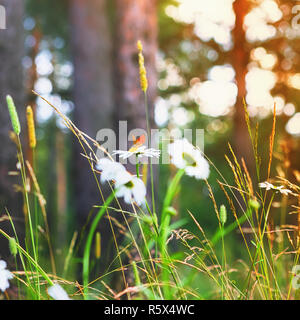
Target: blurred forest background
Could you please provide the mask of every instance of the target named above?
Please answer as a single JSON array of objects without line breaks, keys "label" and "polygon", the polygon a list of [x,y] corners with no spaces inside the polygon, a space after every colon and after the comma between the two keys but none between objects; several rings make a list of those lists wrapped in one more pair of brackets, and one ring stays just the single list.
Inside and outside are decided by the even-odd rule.
[{"label": "blurred forest background", "polygon": [[[300,40],[300,28],[295,7],[298,2],[282,0],[84,0],[2,0],[0,4],[6,8],[8,29],[0,31],[0,136],[1,142],[0,165],[0,209],[7,207],[13,216],[20,216],[19,223],[22,227],[22,194],[13,189],[17,179],[7,173],[16,169],[15,147],[9,138],[10,122],[4,99],[6,94],[13,95],[21,120],[25,121],[25,106],[30,105],[34,108],[37,124],[37,172],[42,192],[47,200],[47,211],[57,256],[64,255],[75,229],[80,231],[94,205],[100,203],[87,161],[81,156],[78,144],[49,106],[31,93],[33,89],[50,101],[74,121],[79,128],[95,139],[98,129],[109,128],[117,130],[118,120],[128,120],[128,131],[133,128],[146,128],[142,93],[139,88],[136,41],[140,39],[143,43],[149,83],[149,99],[152,112],[152,125],[161,128],[205,128],[205,153],[229,181],[234,180],[224,157],[230,141],[239,159],[244,156],[250,171],[254,169],[254,161],[244,117],[243,101],[245,97],[252,123],[260,122],[260,153],[267,155],[273,108],[276,102],[277,124],[275,159],[286,159],[284,168],[274,165],[272,175],[278,175],[282,169],[293,182],[294,178],[291,168],[300,170],[299,138],[300,134]],[[206,185],[186,176],[176,206],[179,212],[176,219],[181,219],[185,228],[195,228],[188,218],[187,209],[194,213],[209,235],[216,230],[216,218]],[[160,165],[158,199],[163,199],[171,168]],[[224,195],[217,187],[217,173],[212,168],[209,182],[213,186],[218,205],[227,204]],[[106,224],[102,226],[103,255],[115,249]],[[233,245],[228,255],[239,256],[239,246]],[[267,157],[262,157],[262,165],[267,167]],[[231,241],[235,243],[237,235],[233,233]],[[29,148],[27,158],[32,158]],[[0,222],[3,227],[7,222]]]}]

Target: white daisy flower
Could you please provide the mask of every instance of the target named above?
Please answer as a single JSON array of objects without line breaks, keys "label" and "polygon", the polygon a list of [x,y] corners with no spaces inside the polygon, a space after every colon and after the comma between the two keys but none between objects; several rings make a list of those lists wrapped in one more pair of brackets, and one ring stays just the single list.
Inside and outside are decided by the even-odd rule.
[{"label": "white daisy flower", "polygon": [[280,185],[282,186],[275,186],[272,184],[266,181],[265,182],[259,183],[259,187],[261,188],[265,188],[267,190],[272,190],[270,189],[277,191],[278,191],[282,194],[287,195],[290,193],[292,193],[292,191],[288,189],[284,188],[284,186]]},{"label": "white daisy flower", "polygon": [[109,160],[111,159],[105,158],[103,158],[99,160],[96,166],[97,169],[101,171],[101,183],[103,183],[106,181],[114,180],[117,175],[119,171],[126,171],[125,167],[120,163]]},{"label": "white daisy flower", "polygon": [[13,274],[8,270],[6,269],[7,265],[5,261],[1,260],[0,261],[0,289],[3,293],[4,292],[9,288],[9,280],[13,278]]},{"label": "white daisy flower", "polygon": [[147,148],[144,146],[133,146],[130,150],[126,151],[121,150],[117,150],[113,151],[112,155],[119,155],[121,159],[126,159],[133,155],[134,155],[138,157],[144,157],[142,156],[149,157],[154,157],[159,158],[160,154],[160,150],[159,150],[152,148]]},{"label": "white daisy flower", "polygon": [[125,171],[119,171],[117,176],[116,177],[115,181],[116,195],[118,197],[123,197],[125,202],[129,204],[133,201],[134,201],[138,204],[136,205],[141,205],[145,200],[146,192],[146,188],[142,180],[130,174],[129,172]]},{"label": "white daisy flower", "polygon": [[266,182],[259,183],[259,187],[261,188],[265,188],[266,190],[275,189],[275,186],[272,184],[266,181]]},{"label": "white daisy flower", "polygon": [[56,284],[52,286],[48,289],[48,294],[55,300],[71,300],[67,293],[66,292],[59,284]]},{"label": "white daisy flower", "polygon": [[210,173],[208,161],[204,158],[200,150],[196,148],[190,143],[189,143],[187,139],[183,138],[184,139],[179,139],[168,145],[168,152],[171,157],[171,161],[174,165],[180,169],[185,169],[185,173],[190,176],[194,177],[197,179],[207,179]]},{"label": "white daisy flower", "polygon": [[97,162],[96,168],[101,171],[101,181],[102,183],[106,181],[113,180],[115,181],[116,197],[123,197],[126,203],[130,204],[133,200],[139,205],[143,204],[146,194],[146,188],[142,180],[132,175],[127,171],[123,165],[117,162],[113,162],[107,158],[102,158]]},{"label": "white daisy flower", "polygon": [[284,188],[284,186],[281,186],[277,187],[277,190],[281,193],[285,195],[289,195],[287,194],[292,193],[292,191],[288,189]]}]

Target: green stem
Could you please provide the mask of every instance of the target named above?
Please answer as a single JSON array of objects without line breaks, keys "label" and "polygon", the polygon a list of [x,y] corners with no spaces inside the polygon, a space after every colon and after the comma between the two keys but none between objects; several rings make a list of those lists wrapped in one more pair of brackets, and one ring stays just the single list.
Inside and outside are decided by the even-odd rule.
[{"label": "green stem", "polygon": [[20,138],[18,135],[18,140],[19,148],[20,152],[19,159],[21,166],[21,172],[23,185],[24,189],[24,193],[26,205],[28,213],[28,219],[32,244],[33,249],[34,259],[37,260],[36,248],[34,239],[33,224],[32,226],[31,214],[30,209],[28,196],[27,189],[27,183],[26,172],[23,155],[22,148],[20,140]]},{"label": "green stem", "polygon": [[221,231],[220,228],[214,235],[211,241],[212,245],[214,245],[223,237],[229,233],[233,231],[240,225],[244,223],[249,217],[252,212],[250,211],[244,215],[237,219],[239,220],[235,221]]},{"label": "green stem", "polygon": [[[31,284],[30,278],[26,268],[26,266],[25,262],[23,258],[22,252],[19,250],[18,250],[20,257],[21,263],[23,267],[27,281],[28,285],[28,287],[34,295],[35,293],[35,291]],[[12,219],[7,209],[6,208],[6,212],[9,218],[10,223],[12,227],[15,237],[16,241],[18,245],[20,244],[19,241],[17,233]],[[19,287],[19,282],[18,285]]]},{"label": "green stem", "polygon": [[[150,124],[149,117],[148,104],[147,95],[145,91],[144,93],[145,110],[146,116],[147,129],[148,141],[148,146],[150,149],[151,145],[151,139]],[[150,157],[150,170],[151,184],[152,208],[154,215],[156,212],[155,204],[154,187],[153,168],[152,165],[152,160]]]},{"label": "green stem", "polygon": [[94,235],[99,222],[105,212],[107,208],[114,198],[115,196],[114,192],[113,191],[111,194],[106,200],[104,204],[100,210],[98,212],[92,223],[91,227],[88,234],[87,240],[85,245],[83,261],[83,277],[84,291],[85,295],[84,298],[87,299],[88,295],[89,272],[89,264],[91,247]]},{"label": "green stem", "polygon": [[[39,251],[38,253],[39,243],[39,234],[38,232],[39,218],[37,204],[37,197],[34,197],[34,228],[35,234],[36,258],[38,262],[39,256]],[[33,148],[32,151],[32,156],[33,162],[32,167],[33,165],[33,170],[35,173],[36,167],[35,155],[35,151]],[[38,277],[37,281],[38,289],[40,286],[39,279]]]},{"label": "green stem", "polygon": [[184,174],[185,170],[183,169],[179,169],[171,182],[166,194],[163,204],[162,214],[161,219],[161,232],[162,234],[166,233],[170,220],[170,219],[167,218],[171,216],[167,213],[167,209],[171,204],[177,190],[177,188],[181,179]]},{"label": "green stem", "polygon": [[224,223],[221,223],[220,227],[222,243],[222,266],[223,270],[222,274],[223,279],[222,284],[222,300],[224,300],[224,280],[226,277],[226,255],[225,250],[224,233]]},{"label": "green stem", "polygon": [[137,178],[140,178],[139,169],[139,164],[138,157],[136,154],[136,172]]},{"label": "green stem", "polygon": [[[32,257],[17,243],[16,244],[17,246],[19,251],[21,251],[24,256],[34,265],[37,270],[44,278],[49,284],[49,285],[53,286],[54,284],[53,282],[46,273]],[[0,233],[6,238],[9,240],[10,238],[10,236],[2,230],[0,228]]]},{"label": "green stem", "polygon": [[169,232],[169,227],[171,219],[170,215],[167,211],[168,207],[170,206],[175,195],[179,184],[181,179],[184,174],[185,170],[183,169],[179,169],[170,184],[168,189],[164,200],[161,219],[161,223],[159,239],[159,246],[162,259],[163,268],[162,271],[162,277],[163,281],[166,285],[164,292],[167,299],[171,298],[170,297],[170,291],[167,285],[169,278],[170,272],[173,277],[174,281],[176,282],[175,276],[170,266],[170,259],[167,250],[167,239]]},{"label": "green stem", "polygon": [[[25,166],[23,154],[22,147],[19,134],[18,136],[17,134],[18,144],[18,150],[19,148],[18,156],[21,167],[21,172],[22,180],[24,191],[24,195],[27,211],[28,219],[29,229],[34,260],[38,263],[37,246],[36,248],[35,239],[35,234],[33,228],[32,220],[31,216],[31,212],[29,203],[29,199],[27,191],[27,183],[26,168]],[[39,278],[37,281],[37,286],[38,296],[40,296],[40,287]]]}]

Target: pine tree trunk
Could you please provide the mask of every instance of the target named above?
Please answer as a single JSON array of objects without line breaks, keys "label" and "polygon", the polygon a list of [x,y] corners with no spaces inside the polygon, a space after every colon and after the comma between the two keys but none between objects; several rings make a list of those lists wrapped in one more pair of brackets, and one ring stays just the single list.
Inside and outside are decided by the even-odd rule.
[{"label": "pine tree trunk", "polygon": [[128,130],[132,128],[146,128],[144,101],[143,94],[140,88],[137,49],[137,41],[141,39],[144,49],[145,61],[149,86],[147,93],[150,107],[150,116],[153,121],[153,106],[156,95],[156,88],[157,76],[155,68],[155,56],[157,52],[157,0],[151,0],[147,1],[141,0],[116,0],[116,8],[115,53],[115,78],[116,94],[117,120],[128,120]]},{"label": "pine tree trunk", "polygon": [[246,83],[245,78],[247,71],[247,66],[249,62],[249,49],[247,46],[245,31],[243,26],[245,17],[248,12],[249,8],[248,0],[236,0],[233,4],[234,11],[236,16],[236,23],[233,30],[234,46],[232,53],[232,63],[235,70],[238,89],[238,94],[235,108],[234,123],[234,150],[239,160],[243,157],[245,159],[246,163],[250,170],[253,169],[254,158],[245,119],[245,114],[243,104],[243,99],[246,98]]},{"label": "pine tree trunk", "polygon": [[[147,91],[147,97],[149,109],[150,126],[154,128],[154,104],[156,96],[157,75],[155,65],[155,59],[157,51],[157,36],[158,32],[157,23],[157,0],[151,0],[147,1],[141,0],[116,0],[115,25],[115,49],[114,77],[115,83],[116,121],[127,121],[127,135],[133,129],[139,128],[147,131],[145,108],[144,95],[140,87],[139,76],[137,41],[141,40],[142,44],[149,87]],[[129,136],[120,136],[119,146],[125,146]],[[130,171],[135,172],[134,165],[127,164]],[[157,178],[157,165],[153,165],[154,172]],[[132,144],[128,142],[128,148]],[[146,194],[150,195],[150,191]],[[148,182],[150,181],[148,176]]]},{"label": "pine tree trunk", "polygon": [[[111,128],[113,119],[112,82],[111,59],[111,44],[110,31],[108,25],[106,4],[106,0],[72,0],[70,4],[71,34],[74,66],[74,83],[73,94],[75,106],[74,115],[74,122],[81,130],[93,138],[96,138],[97,131],[104,128]],[[101,204],[101,198],[95,180],[88,162],[80,153],[83,152],[77,140],[74,140],[74,174],[73,174],[75,193],[75,205],[78,216],[78,221],[79,227],[83,227],[86,222],[89,213],[93,206]]]},{"label": "pine tree trunk", "polygon": [[[0,139],[1,143],[0,162],[0,216],[5,214],[5,208],[7,208],[10,214],[14,217],[22,217],[22,197],[21,193],[16,193],[12,184],[20,184],[20,177],[16,177],[8,175],[9,171],[16,171],[16,165],[17,161],[16,152],[16,147],[9,137],[9,133],[12,129],[8,111],[6,107],[5,95],[10,94],[13,98],[17,108],[20,119],[23,135],[26,129],[24,125],[25,109],[24,105],[23,76],[22,62],[24,41],[23,23],[24,5],[24,1],[20,0],[4,0],[0,2],[6,11],[6,29],[0,30],[0,102],[1,106],[0,119]],[[4,256],[7,251],[7,241],[0,237],[0,255]],[[10,231],[8,222],[0,222],[0,227]],[[18,228],[19,223],[17,218],[15,222]],[[22,235],[19,233],[20,239],[22,239]]]},{"label": "pine tree trunk", "polygon": [[[148,102],[150,127],[154,128],[154,104],[157,93],[156,92],[157,76],[155,66],[155,58],[157,51],[157,0],[115,0],[114,5],[114,17],[115,21],[114,26],[114,78],[115,118],[117,137],[117,144],[118,148],[123,150],[128,149],[132,146],[130,131],[134,129],[142,129],[147,133],[147,127],[144,95],[140,86],[137,42],[139,39],[142,43],[148,82],[147,98]],[[151,199],[150,170],[148,165],[147,190],[147,196],[149,204],[151,205]],[[118,125],[119,121],[127,121],[127,134],[122,134]],[[130,285],[134,285],[132,281],[133,277],[129,270],[125,271],[126,280]],[[136,171],[135,165],[129,161],[126,165],[127,170],[134,174]],[[157,182],[157,165],[153,165],[154,181]],[[121,203],[124,210],[132,211],[132,207]],[[122,290],[123,283],[118,280],[119,286],[118,290]]]}]

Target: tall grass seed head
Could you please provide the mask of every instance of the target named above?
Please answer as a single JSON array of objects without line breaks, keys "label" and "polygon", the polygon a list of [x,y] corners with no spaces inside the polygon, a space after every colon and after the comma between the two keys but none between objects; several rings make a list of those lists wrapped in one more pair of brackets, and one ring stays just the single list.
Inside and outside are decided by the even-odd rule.
[{"label": "tall grass seed head", "polygon": [[9,239],[9,247],[11,254],[15,257],[17,254],[18,253],[17,246],[15,238],[11,237]]},{"label": "tall grass seed head", "polygon": [[227,211],[225,205],[221,205],[220,208],[220,221],[223,226],[226,223],[227,219]]},{"label": "tall grass seed head", "polygon": [[258,210],[260,208],[260,204],[257,200],[253,199],[250,199],[249,203],[250,207],[251,207],[256,210]]},{"label": "tall grass seed head", "polygon": [[29,144],[30,148],[34,149],[36,146],[36,141],[35,126],[33,112],[31,106],[27,106],[26,113],[28,130],[28,134]]},{"label": "tall grass seed head", "polygon": [[11,120],[12,125],[14,132],[18,135],[20,135],[21,129],[21,128],[18,115],[17,112],[14,102],[11,96],[9,95],[7,95],[6,98],[8,108]]},{"label": "tall grass seed head", "polygon": [[98,232],[96,233],[95,244],[95,253],[96,259],[100,259],[101,255],[101,236],[100,232]]},{"label": "tall grass seed head", "polygon": [[142,91],[146,92],[148,87],[147,73],[146,71],[144,59],[143,52],[142,53],[143,47],[141,41],[139,41],[137,42],[137,46],[139,53],[138,55],[139,59],[139,65],[140,83]]},{"label": "tall grass seed head", "polygon": [[142,42],[139,40],[137,42],[137,47],[139,51],[140,52],[144,51],[143,50]]},{"label": "tall grass seed head", "polygon": [[141,280],[140,279],[139,274],[136,263],[137,262],[133,261],[132,262],[133,271],[137,287],[138,286],[141,284]]}]

